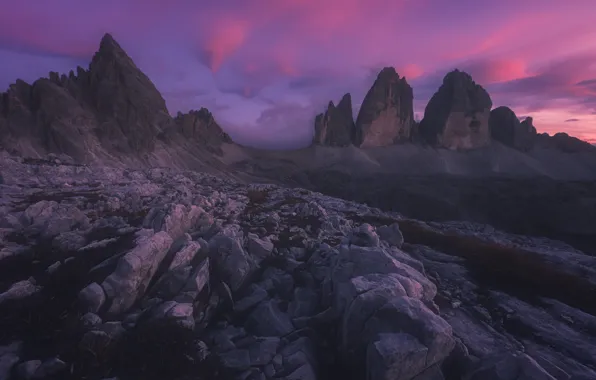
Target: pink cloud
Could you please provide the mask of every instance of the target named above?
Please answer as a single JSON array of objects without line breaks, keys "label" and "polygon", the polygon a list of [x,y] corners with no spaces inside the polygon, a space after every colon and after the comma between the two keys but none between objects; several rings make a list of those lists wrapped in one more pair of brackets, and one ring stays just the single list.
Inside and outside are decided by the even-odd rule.
[{"label": "pink cloud", "polygon": [[241,46],[245,42],[248,32],[248,27],[247,22],[240,20],[231,20],[220,20],[206,40],[204,48],[208,55],[209,59],[209,66],[213,72],[217,72],[225,60]]}]

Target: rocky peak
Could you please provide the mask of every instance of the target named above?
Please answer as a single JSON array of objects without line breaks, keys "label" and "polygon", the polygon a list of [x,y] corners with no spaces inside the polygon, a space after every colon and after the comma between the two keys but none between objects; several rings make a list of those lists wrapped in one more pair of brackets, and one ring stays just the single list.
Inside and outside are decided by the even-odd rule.
[{"label": "rocky peak", "polygon": [[315,134],[313,140],[314,144],[333,146],[347,146],[351,144],[355,128],[352,111],[352,105],[351,96],[348,92],[342,98],[336,107],[332,101],[329,102],[326,112],[316,116],[315,121]]},{"label": "rocky peak", "polygon": [[501,106],[491,111],[489,121],[490,132],[493,139],[513,148],[524,151],[530,150],[534,144],[536,135],[536,130],[532,125],[531,117],[527,123],[525,119],[523,124],[520,122],[514,111],[507,107]]},{"label": "rocky peak", "polygon": [[192,110],[187,113],[183,113],[179,112],[174,120],[178,130],[186,139],[191,139],[195,142],[200,144],[213,152],[221,153],[221,143],[231,143],[232,141],[230,137],[218,124],[209,110],[205,108],[197,110]]},{"label": "rocky peak", "polygon": [[19,80],[3,95],[0,110],[0,140],[3,146],[15,146],[20,153],[35,156],[47,153],[65,153],[82,160],[91,159],[101,150],[109,152],[110,157],[124,155],[141,157],[154,149],[157,136],[173,126],[165,101],[149,78],[143,73],[109,33],[102,38],[98,51],[94,55],[87,71],[80,67],[66,75],[50,72],[48,78],[41,78],[31,85]]},{"label": "rocky peak", "polygon": [[533,130],[535,134],[536,133],[536,129],[533,124],[533,118],[531,117],[526,117],[521,123],[526,130],[531,131]]},{"label": "rocky peak", "polygon": [[439,89],[430,100],[425,110],[424,116],[420,126],[420,133],[427,142],[433,146],[451,149],[473,149],[487,145],[490,141],[489,125],[488,124],[492,102],[490,97],[486,90],[475,82],[469,74],[456,69],[445,76]]},{"label": "rocky peak", "polygon": [[409,140],[414,122],[413,107],[413,90],[404,77],[400,77],[393,67],[386,67],[381,70],[373,85],[365,96],[356,121],[356,132],[354,141],[355,145],[363,147],[385,146],[394,144],[398,142]]},{"label": "rocky peak", "polygon": [[557,150],[566,153],[581,153],[583,152],[596,153],[596,147],[589,143],[580,139],[571,136],[566,133],[559,132],[551,136],[546,133],[543,133],[536,136],[536,145],[543,148]]},{"label": "rocky peak", "polygon": [[124,139],[133,152],[147,152],[153,149],[156,136],[165,129],[169,127],[170,118],[165,101],[153,83],[137,66],[110,34],[106,34],[101,41],[99,50],[94,55],[88,70],[87,90],[89,100],[97,111],[98,116],[103,125],[102,135],[109,145],[114,140],[118,141]]}]

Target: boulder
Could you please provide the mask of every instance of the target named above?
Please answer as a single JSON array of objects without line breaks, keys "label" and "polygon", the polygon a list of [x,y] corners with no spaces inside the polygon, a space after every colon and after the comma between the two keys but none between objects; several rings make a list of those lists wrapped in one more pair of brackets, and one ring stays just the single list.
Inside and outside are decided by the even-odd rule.
[{"label": "boulder", "polygon": [[138,239],[137,246],[132,250],[119,259],[117,266],[114,272],[105,279],[101,285],[105,292],[108,299],[111,301],[108,312],[111,314],[119,314],[129,309],[139,297],[143,295],[162,261],[165,257],[172,243],[172,239],[167,232],[161,231],[148,237],[144,236]]}]

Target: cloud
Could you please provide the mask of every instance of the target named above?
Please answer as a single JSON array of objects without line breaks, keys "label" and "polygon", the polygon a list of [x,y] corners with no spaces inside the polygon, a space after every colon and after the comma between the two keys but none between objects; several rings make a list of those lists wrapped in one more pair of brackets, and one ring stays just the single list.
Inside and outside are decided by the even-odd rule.
[{"label": "cloud", "polygon": [[254,123],[248,123],[236,125],[228,125],[227,131],[236,142],[262,148],[285,149],[290,149],[299,148],[308,145],[312,140],[314,128],[314,118],[317,112],[313,106],[306,106],[297,104],[285,103],[264,109]]},{"label": "cloud", "polygon": [[490,59],[486,60],[476,60],[462,63],[459,68],[464,71],[468,72],[474,78],[476,82],[485,85],[510,81],[523,78],[528,76],[528,69],[526,64],[523,60],[507,59]]},{"label": "cloud", "polygon": [[566,122],[576,122],[580,121],[580,119],[572,118],[573,119],[568,119],[564,121]]}]

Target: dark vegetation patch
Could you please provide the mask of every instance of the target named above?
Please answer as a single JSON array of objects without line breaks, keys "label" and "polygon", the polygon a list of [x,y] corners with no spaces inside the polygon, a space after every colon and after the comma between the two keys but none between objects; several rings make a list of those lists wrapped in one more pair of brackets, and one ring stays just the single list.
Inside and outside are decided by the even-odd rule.
[{"label": "dark vegetation patch", "polygon": [[432,229],[419,222],[404,220],[399,223],[406,242],[425,245],[451,255],[462,257],[467,260],[466,265],[470,270],[476,281],[485,288],[500,290],[536,304],[538,297],[554,298],[571,306],[592,314],[596,314],[596,289],[585,276],[568,273],[555,264],[544,261],[538,253],[520,248],[487,241],[474,236],[464,236],[446,232],[440,232]]}]

